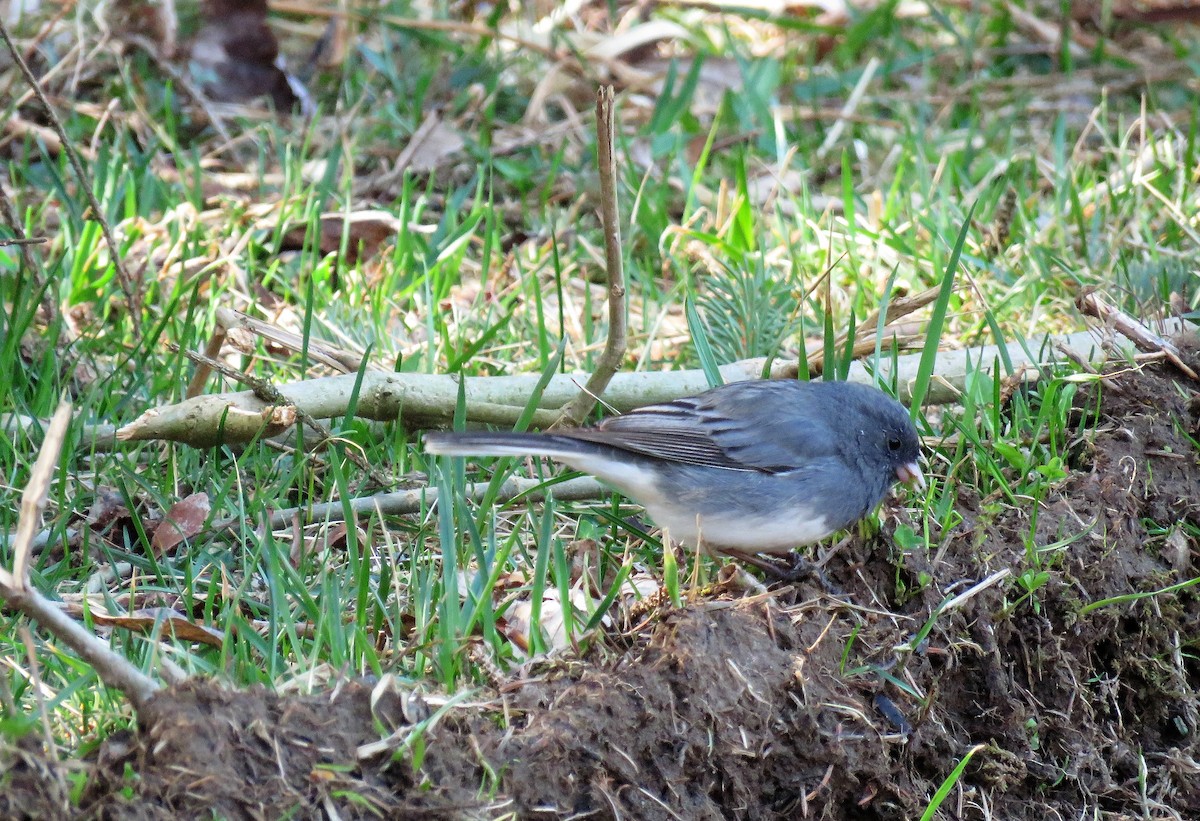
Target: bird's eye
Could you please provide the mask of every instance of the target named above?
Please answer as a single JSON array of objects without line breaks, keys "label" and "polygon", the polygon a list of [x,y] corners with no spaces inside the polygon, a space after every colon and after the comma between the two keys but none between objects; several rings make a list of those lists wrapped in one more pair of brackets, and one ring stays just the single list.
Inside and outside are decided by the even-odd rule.
[{"label": "bird's eye", "polygon": [[889,450],[894,452],[900,450],[902,446],[901,438],[893,436],[888,439],[887,444]]}]

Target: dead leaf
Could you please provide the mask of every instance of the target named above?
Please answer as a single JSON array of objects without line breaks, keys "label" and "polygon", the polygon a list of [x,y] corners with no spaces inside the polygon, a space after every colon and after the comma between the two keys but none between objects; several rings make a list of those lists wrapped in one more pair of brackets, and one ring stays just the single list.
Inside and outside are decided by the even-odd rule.
[{"label": "dead leaf", "polygon": [[1200,4],[1194,0],[1078,0],[1070,4],[1071,15],[1076,20],[1102,21],[1106,10],[1114,19],[1147,22],[1190,21],[1200,20]]},{"label": "dead leaf", "polygon": [[426,173],[437,168],[449,157],[458,153],[466,143],[459,132],[446,124],[437,112],[431,112],[414,133],[396,160],[392,175],[398,176],[407,170],[416,173]]},{"label": "dead leaf", "polygon": [[86,616],[99,626],[119,628],[137,632],[146,633],[158,626],[158,636],[166,633],[184,641],[201,643],[211,646],[221,646],[225,637],[222,631],[193,622],[189,617],[167,606],[145,607],[126,614],[113,614],[108,611],[103,601],[90,595],[85,608],[84,597],[68,596],[60,606],[64,613],[75,619],[82,619]]},{"label": "dead leaf", "polygon": [[[404,230],[404,223],[390,213],[375,208],[349,212],[333,212],[320,214],[318,248],[323,255],[337,252],[341,247],[343,232],[347,236],[346,254],[348,263],[353,264],[359,260],[375,256],[383,245]],[[303,249],[308,228],[306,224],[295,224],[286,230],[281,240],[280,251]]]},{"label": "dead leaf", "polygon": [[188,496],[171,507],[163,521],[157,527],[152,538],[151,545],[155,556],[161,556],[184,540],[199,533],[211,510],[211,503],[206,493],[200,492]]},{"label": "dead leaf", "polygon": [[[561,650],[571,646],[571,640],[579,636],[568,636],[564,611],[559,592],[555,589],[544,592],[539,621],[550,651]],[[528,650],[533,611],[531,598],[514,602],[507,611],[502,625],[498,620],[498,626],[505,635],[523,650]],[[576,612],[574,619],[577,630],[582,626],[581,621],[586,619],[596,604],[584,590],[572,589],[569,594],[569,604]]]},{"label": "dead leaf", "polygon": [[130,518],[130,512],[124,502],[124,497],[114,489],[102,486],[97,488],[94,500],[86,518],[87,523],[93,532],[100,534],[105,533],[116,523]]},{"label": "dead leaf", "polygon": [[139,610],[127,615],[112,615],[91,611],[90,615],[94,623],[102,626],[115,627],[138,632],[149,632],[158,626],[158,635],[168,634],[182,641],[201,643],[211,646],[220,647],[224,641],[223,631],[197,624],[178,612],[164,608],[152,608]]}]

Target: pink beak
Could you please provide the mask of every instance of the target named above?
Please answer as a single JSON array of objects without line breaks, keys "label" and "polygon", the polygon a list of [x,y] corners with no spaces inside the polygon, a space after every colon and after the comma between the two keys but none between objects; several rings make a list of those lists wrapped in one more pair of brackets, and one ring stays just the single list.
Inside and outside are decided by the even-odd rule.
[{"label": "pink beak", "polygon": [[899,466],[896,470],[896,475],[899,481],[905,484],[913,486],[921,490],[925,490],[926,484],[923,474],[919,466],[915,461],[904,465]]}]

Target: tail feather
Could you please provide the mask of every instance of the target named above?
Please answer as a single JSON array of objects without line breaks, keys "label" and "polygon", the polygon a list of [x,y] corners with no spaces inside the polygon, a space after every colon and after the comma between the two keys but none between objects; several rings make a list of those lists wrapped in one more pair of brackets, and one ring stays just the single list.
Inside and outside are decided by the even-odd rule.
[{"label": "tail feather", "polygon": [[591,474],[613,486],[629,497],[644,503],[652,502],[660,497],[656,473],[649,461],[597,442],[585,441],[561,434],[466,432],[430,432],[425,434],[425,452],[432,454],[459,456],[547,456],[576,470]]},{"label": "tail feather", "polygon": [[427,432],[424,439],[424,448],[427,453],[438,455],[463,456],[518,456],[533,455],[553,457],[570,457],[593,452],[595,446],[565,437],[549,434],[500,432]]}]

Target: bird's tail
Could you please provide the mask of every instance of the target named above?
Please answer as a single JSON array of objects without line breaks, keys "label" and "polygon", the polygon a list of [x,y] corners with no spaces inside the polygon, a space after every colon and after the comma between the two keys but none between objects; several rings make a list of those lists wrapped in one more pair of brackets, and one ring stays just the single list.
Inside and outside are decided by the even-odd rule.
[{"label": "bird's tail", "polygon": [[565,458],[591,453],[595,449],[594,445],[562,436],[551,434],[504,432],[427,432],[424,438],[424,450],[429,454],[459,456],[521,456],[532,455]]}]

